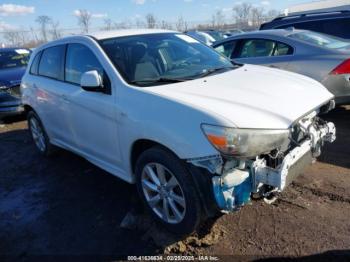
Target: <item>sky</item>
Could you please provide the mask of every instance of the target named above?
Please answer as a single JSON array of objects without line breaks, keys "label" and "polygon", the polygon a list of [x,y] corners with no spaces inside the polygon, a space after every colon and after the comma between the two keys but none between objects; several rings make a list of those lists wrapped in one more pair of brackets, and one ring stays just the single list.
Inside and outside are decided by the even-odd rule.
[{"label": "sky", "polygon": [[36,17],[40,15],[48,15],[55,21],[59,21],[61,28],[77,28],[77,10],[82,9],[88,10],[92,15],[92,27],[102,26],[106,18],[111,19],[116,22],[123,22],[127,20],[133,21],[144,18],[146,14],[151,13],[155,15],[159,20],[165,20],[170,22],[174,22],[181,16],[186,20],[192,22],[201,22],[210,21],[212,14],[217,10],[222,10],[228,19],[232,16],[232,7],[243,2],[247,2],[266,9],[275,9],[280,11],[290,6],[302,3],[311,2],[311,0],[209,0],[98,0],[4,0],[0,0],[0,31],[7,31],[12,29],[21,30],[38,27],[35,21]]}]

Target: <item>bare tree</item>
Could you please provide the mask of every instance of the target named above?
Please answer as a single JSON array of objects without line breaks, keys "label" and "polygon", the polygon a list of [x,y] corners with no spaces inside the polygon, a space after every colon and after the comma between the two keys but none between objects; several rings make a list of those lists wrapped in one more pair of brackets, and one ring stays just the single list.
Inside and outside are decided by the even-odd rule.
[{"label": "bare tree", "polygon": [[88,33],[89,31],[92,16],[90,12],[84,9],[81,9],[76,12],[76,16],[78,20],[78,24],[81,28],[83,33]]},{"label": "bare tree", "polygon": [[215,28],[215,27],[217,28],[221,28],[225,23],[225,17],[222,11],[223,10],[218,10],[214,13],[216,14],[213,14],[212,19],[212,27]]},{"label": "bare tree", "polygon": [[249,23],[250,11],[251,13],[252,5],[249,3],[243,3],[239,5],[237,5],[234,7],[233,8],[233,17],[237,25],[242,28],[248,27]]},{"label": "bare tree", "polygon": [[30,31],[35,42],[39,42],[39,39],[35,30],[34,31],[34,27],[33,29],[31,26]]},{"label": "bare tree", "polygon": [[146,20],[147,28],[156,28],[156,19],[154,15],[150,13],[151,14],[147,14],[146,16]]},{"label": "bare tree", "polygon": [[45,15],[41,15],[40,17],[39,15],[35,21],[39,24],[42,37],[43,41],[46,42],[48,41],[47,35],[48,31],[47,32],[48,26],[52,20],[49,16]]},{"label": "bare tree", "polygon": [[136,29],[137,28],[145,28],[146,26],[145,22],[142,20],[138,18],[137,18],[135,22]]},{"label": "bare tree", "polygon": [[251,16],[251,20],[253,27],[258,27],[265,21],[266,17],[264,13],[264,9],[260,7],[254,7],[250,9]]},{"label": "bare tree", "polygon": [[188,24],[184,19],[182,16],[180,17],[179,17],[175,25],[177,31],[183,32],[188,30]]},{"label": "bare tree", "polygon": [[51,26],[51,31],[50,29],[52,38],[53,39],[55,40],[60,38],[61,37],[61,33],[59,29],[59,21],[54,21],[52,20],[50,24]]},{"label": "bare tree", "polygon": [[164,20],[162,20],[160,24],[160,28],[163,29],[172,30],[173,28],[171,24],[171,23],[168,22]]},{"label": "bare tree", "polygon": [[105,24],[104,30],[105,30],[109,31],[113,29],[113,23],[112,19],[108,18],[104,20],[104,24]]},{"label": "bare tree", "polygon": [[11,46],[18,46],[20,43],[20,36],[19,32],[12,30],[8,31],[7,31],[3,33],[3,36],[6,41],[10,43]]}]

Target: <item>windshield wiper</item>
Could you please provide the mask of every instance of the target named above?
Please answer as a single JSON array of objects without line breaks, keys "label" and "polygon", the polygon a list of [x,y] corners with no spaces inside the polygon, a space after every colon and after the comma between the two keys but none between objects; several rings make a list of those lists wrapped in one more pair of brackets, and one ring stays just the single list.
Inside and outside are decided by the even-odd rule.
[{"label": "windshield wiper", "polygon": [[134,84],[139,84],[152,83],[150,84],[157,83],[175,83],[187,81],[188,79],[169,78],[168,78],[161,77],[159,78],[151,79],[153,78],[147,79],[143,79],[130,81],[129,83]]},{"label": "windshield wiper", "polygon": [[205,77],[213,74],[220,71],[227,70],[231,70],[235,68],[233,67],[220,67],[216,68],[212,68],[207,70],[206,71],[195,76],[193,77],[200,78]]}]

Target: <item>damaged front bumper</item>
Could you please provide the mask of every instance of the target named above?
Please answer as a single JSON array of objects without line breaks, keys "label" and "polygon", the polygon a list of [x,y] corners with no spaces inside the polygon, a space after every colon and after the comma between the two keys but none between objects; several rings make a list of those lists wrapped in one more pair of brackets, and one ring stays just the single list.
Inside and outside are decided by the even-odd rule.
[{"label": "damaged front bumper", "polygon": [[212,182],[214,197],[219,208],[223,212],[235,211],[246,204],[250,202],[250,197],[252,193],[259,194],[266,194],[266,188],[270,191],[279,192],[283,190],[299,175],[300,175],[306,166],[312,163],[313,159],[319,156],[324,142],[334,142],[336,131],[334,124],[330,122],[327,123],[317,117],[315,111],[299,121],[297,125],[303,134],[303,138],[298,142],[293,141],[294,145],[282,154],[281,160],[279,164],[275,166],[271,166],[265,155],[258,156],[254,159],[240,159],[236,158],[224,159],[219,155],[202,159],[193,159],[188,161],[194,165],[206,169],[213,174]]}]

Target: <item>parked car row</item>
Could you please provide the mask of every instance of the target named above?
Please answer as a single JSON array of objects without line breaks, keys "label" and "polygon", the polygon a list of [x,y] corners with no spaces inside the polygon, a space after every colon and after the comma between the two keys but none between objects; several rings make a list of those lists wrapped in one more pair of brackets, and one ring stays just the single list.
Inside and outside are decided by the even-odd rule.
[{"label": "parked car row", "polygon": [[[321,115],[333,109],[336,104],[349,103],[350,78],[349,41],[332,36],[305,30],[289,28],[276,30],[267,30],[228,36],[235,32],[219,32],[210,30],[181,33],[162,30],[122,30],[66,37],[43,45],[33,50],[29,63],[21,83],[22,102],[16,97],[16,108],[24,108],[28,118],[28,126],[37,149],[44,155],[51,155],[59,147],[80,155],[101,168],[130,183],[134,183],[146,208],[154,218],[172,232],[183,234],[191,233],[201,222],[220,213],[236,211],[251,201],[251,194],[264,198],[284,190],[321,151],[323,143],[335,141],[336,131],[334,123],[323,121]],[[0,98],[9,97],[9,90],[18,85],[31,51],[23,49],[2,50],[0,58],[3,73],[18,72],[17,77],[8,78]]]},{"label": "parked car row", "polygon": [[229,29],[227,30],[194,30],[186,31],[185,34],[189,35],[197,40],[202,42],[209,46],[213,45],[214,42],[219,41],[228,37],[243,33],[243,31],[238,29]]}]

